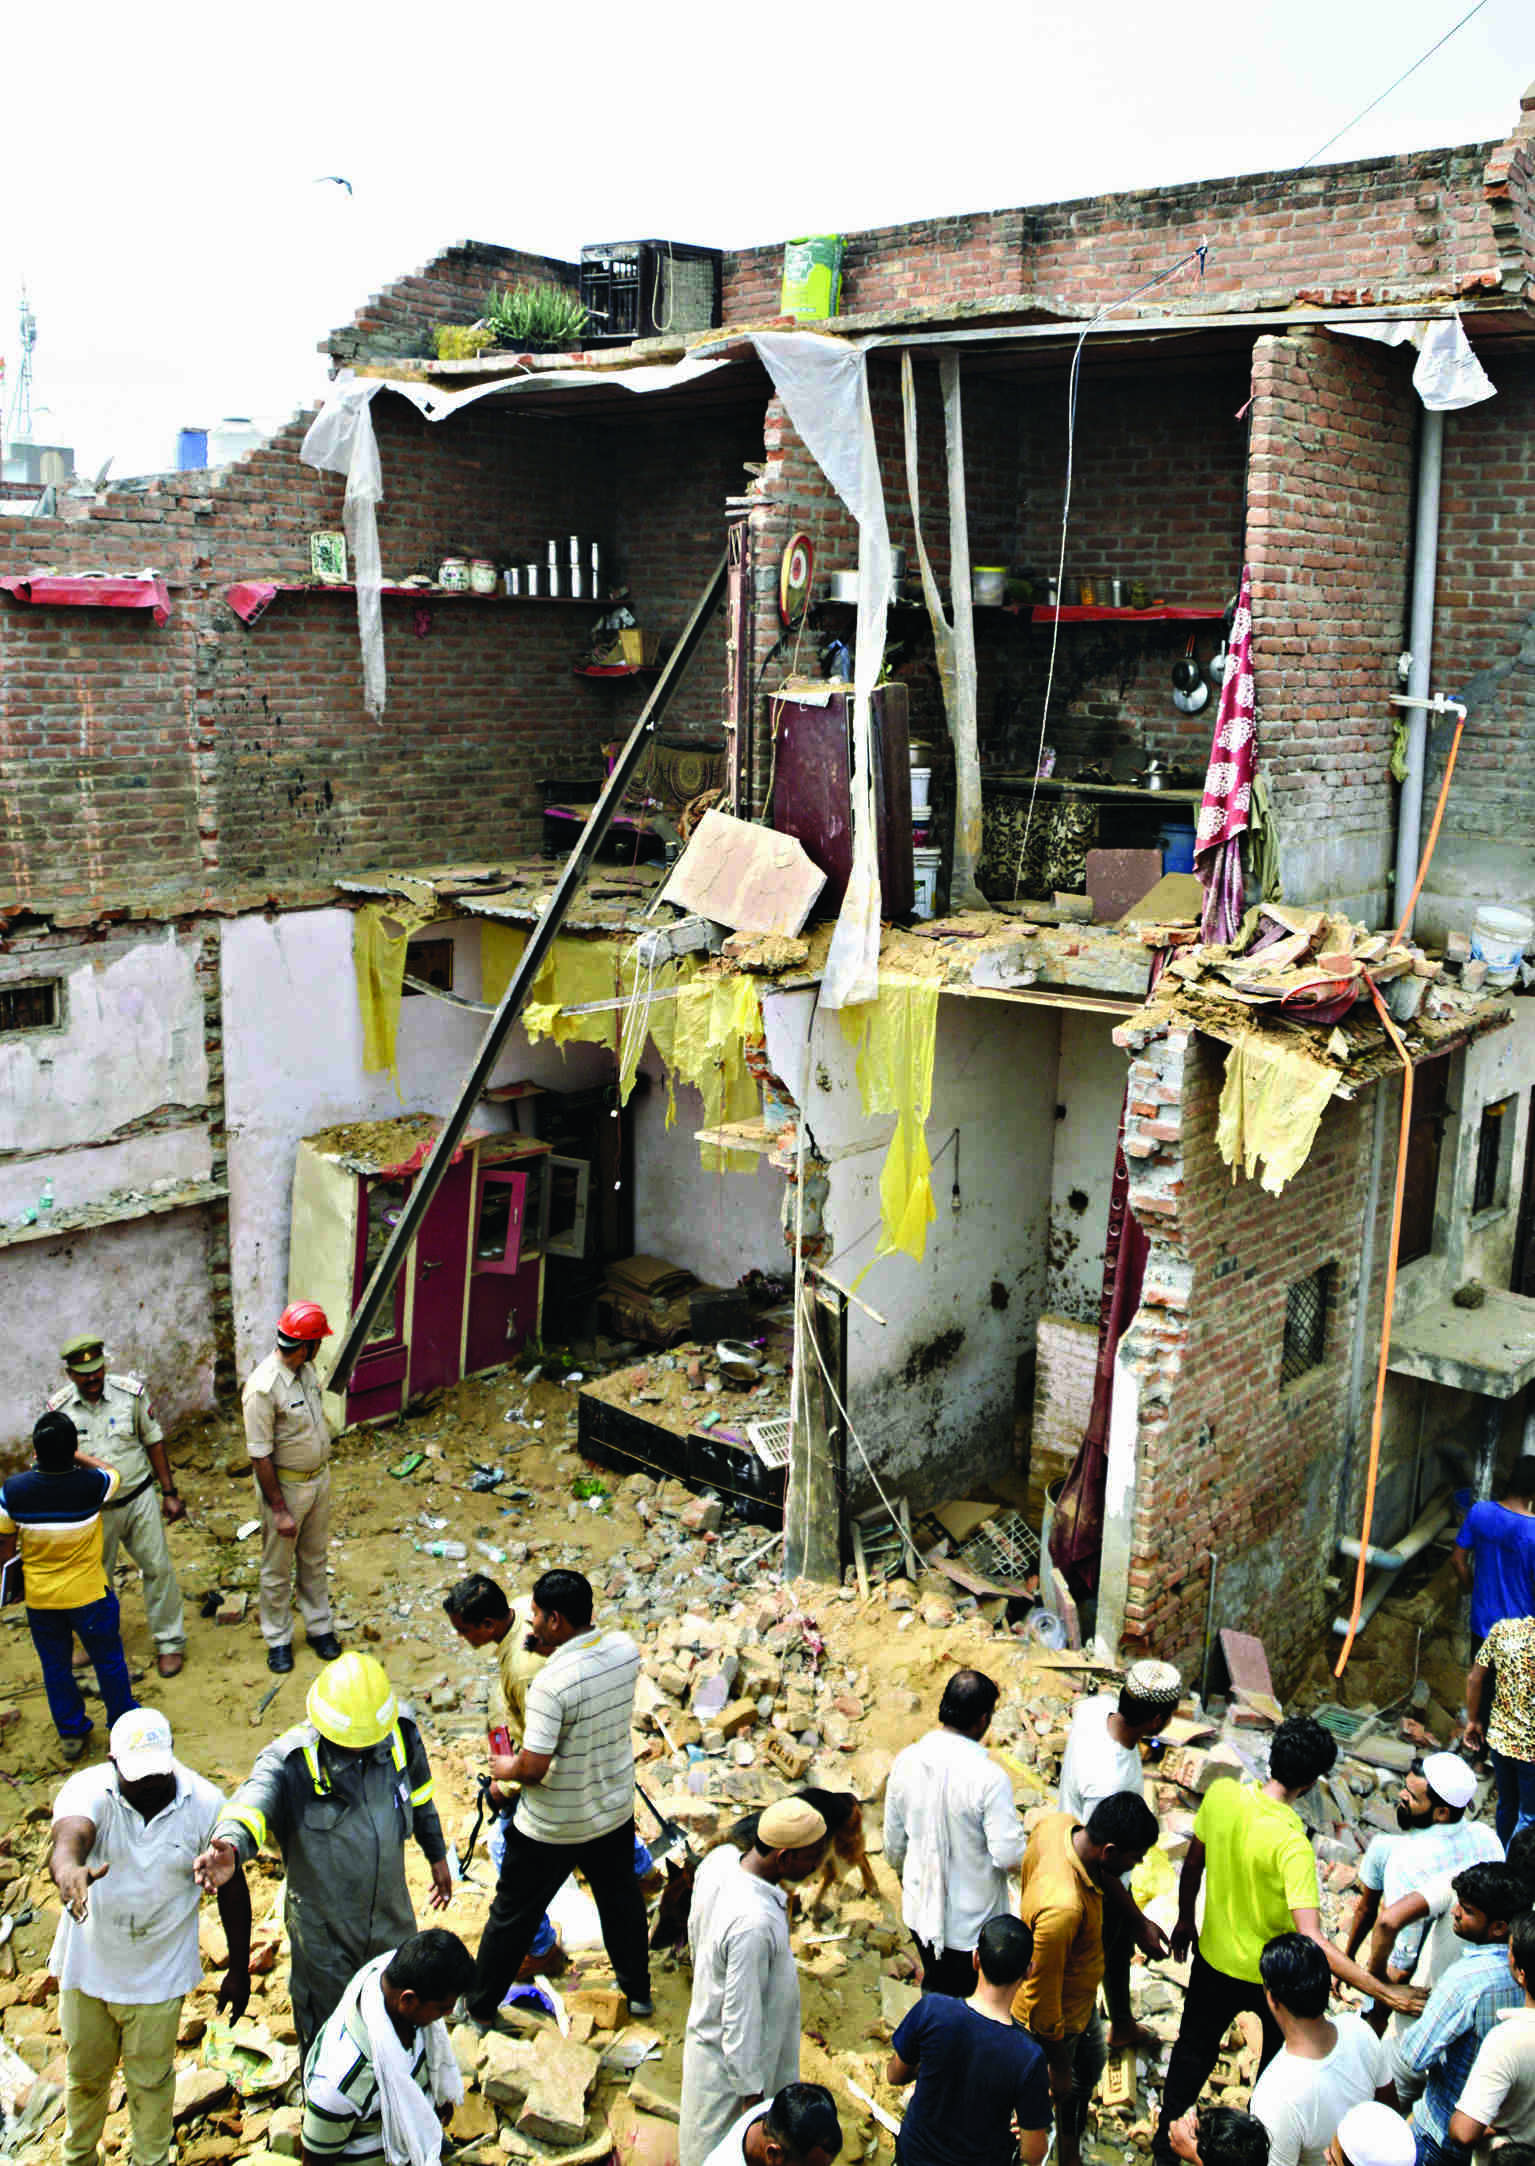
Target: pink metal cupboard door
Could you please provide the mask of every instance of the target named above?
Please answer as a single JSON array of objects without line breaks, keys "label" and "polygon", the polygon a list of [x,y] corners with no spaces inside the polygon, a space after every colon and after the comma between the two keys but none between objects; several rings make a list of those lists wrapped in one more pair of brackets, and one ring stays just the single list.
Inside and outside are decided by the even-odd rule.
[{"label": "pink metal cupboard door", "polygon": [[456,1382],[461,1374],[461,1353],[470,1230],[469,1221],[473,1187],[473,1156],[468,1153],[447,1172],[427,1213],[415,1243],[414,1288],[410,1328],[409,1396]]}]

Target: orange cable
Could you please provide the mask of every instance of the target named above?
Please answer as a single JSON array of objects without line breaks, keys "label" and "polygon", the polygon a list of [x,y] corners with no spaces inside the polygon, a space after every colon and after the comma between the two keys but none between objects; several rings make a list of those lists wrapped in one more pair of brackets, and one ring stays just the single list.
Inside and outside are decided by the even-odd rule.
[{"label": "orange cable", "polygon": [[[1349,1625],[1333,1675],[1341,1679],[1350,1657],[1360,1626],[1378,1476],[1385,1382],[1387,1376],[1397,1273],[1397,1256],[1403,1207],[1413,1091],[1412,1063],[1408,1050],[1368,970],[1364,975],[1374,1005],[1403,1066],[1403,1089],[1393,1207],[1362,1524]],[[1426,844],[1415,881],[1392,944],[1399,946],[1418,899],[1438,838],[1465,721],[1462,715],[1457,722]]]}]

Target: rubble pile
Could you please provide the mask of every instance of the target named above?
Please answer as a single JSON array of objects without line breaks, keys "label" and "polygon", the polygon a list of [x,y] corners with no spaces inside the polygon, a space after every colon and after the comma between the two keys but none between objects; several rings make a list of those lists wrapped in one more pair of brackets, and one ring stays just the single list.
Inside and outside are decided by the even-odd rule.
[{"label": "rubble pile", "polygon": [[[1117,1676],[1080,1651],[1048,1649],[1009,1619],[1007,1601],[966,1591],[942,1573],[836,1588],[780,1583],[780,1537],[732,1518],[726,1501],[664,1478],[594,1469],[574,1451],[576,1373],[555,1364],[460,1385],[409,1426],[349,1437],[334,1462],[334,1565],[340,1631],[372,1646],[423,1724],[450,1846],[468,1847],[494,1665],[454,1639],[440,1605],[449,1584],[480,1562],[516,1594],[537,1570],[568,1563],[592,1577],[602,1618],[631,1630],[645,1654],[634,1719],[639,1833],[675,1872],[679,1829],[695,1857],[758,1805],[806,1783],[858,1794],[877,1897],[850,1865],[822,1900],[801,1889],[792,1934],[803,1983],[804,2076],[834,2088],[850,2160],[889,2154],[890,2137],[851,2086],[897,2117],[906,2101],[883,2082],[890,2035],[916,1992],[898,1885],[880,1853],[881,1800],[894,1754],[931,1726],[945,1680],[962,1664],[985,1668],[1003,1690],[988,1741],[1030,1823],[1053,1806],[1071,1710],[1083,1692],[1117,1689]],[[555,1904],[566,1960],[545,1973],[550,2015],[517,2008],[506,2036],[453,2033],[469,2092],[451,2127],[459,2159],[592,2165],[620,2148],[661,2164],[673,2144],[690,1979],[684,1951],[656,1951],[653,2018],[629,2021],[580,1890],[565,1911]],[[124,1587],[130,1651],[142,1698],[165,1706],[181,1758],[229,1790],[244,1776],[262,1742],[299,1717],[308,1664],[273,1704],[255,1624],[214,1621],[255,1576],[240,1444],[233,1428],[186,1439],[174,1456],[199,1524],[178,1557],[194,1600],[188,1686],[155,1678],[135,1587]],[[62,1779],[26,1636],[0,1629],[0,1712],[13,1773],[0,1784],[0,1913],[19,1920],[0,1961],[0,2101],[22,2166],[54,2166],[61,2145],[63,2064],[56,1989],[46,1967],[58,1906],[46,1869],[51,1803]],[[185,2003],[177,2097],[179,2166],[292,2155],[298,2142],[279,1863],[264,1856],[251,1870],[256,1950],[249,2015],[229,2028],[214,2010],[223,1939],[211,1904],[201,1920],[208,1979]],[[1145,1908],[1169,1928],[1194,1812],[1210,1782],[1261,1773],[1278,1702],[1250,1673],[1224,1704],[1185,1699],[1147,1776],[1163,1835],[1137,1886]],[[1389,1795],[1418,1747],[1449,1740],[1452,1717],[1423,1687],[1402,1716],[1323,1709],[1348,1734],[1334,1776],[1317,1792],[1316,1823],[1329,1927],[1338,1928],[1365,1842],[1392,1818]],[[1111,2068],[1095,2144],[1104,2161],[1148,2148],[1161,2056]],[[1132,1976],[1140,2020],[1170,2042],[1181,2005],[1181,1974],[1170,1964],[1137,1964]],[[442,1920],[476,1945],[494,1883],[481,1838]],[[1235,2042],[1216,2078],[1241,2092],[1252,2078],[1251,2048]],[[121,2079],[104,2141],[109,2159],[128,2156]],[[409,1869],[419,1917],[425,1918],[425,1864],[413,1849]],[[609,1374],[632,1384],[632,1354]]]}]

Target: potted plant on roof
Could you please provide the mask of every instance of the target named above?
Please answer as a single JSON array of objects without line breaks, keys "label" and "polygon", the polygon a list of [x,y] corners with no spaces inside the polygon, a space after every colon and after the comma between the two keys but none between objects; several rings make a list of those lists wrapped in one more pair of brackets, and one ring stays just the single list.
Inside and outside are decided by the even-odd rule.
[{"label": "potted plant on roof", "polygon": [[495,344],[522,352],[554,352],[578,348],[590,314],[577,295],[565,287],[547,283],[524,283],[490,295],[482,321],[492,332]]}]

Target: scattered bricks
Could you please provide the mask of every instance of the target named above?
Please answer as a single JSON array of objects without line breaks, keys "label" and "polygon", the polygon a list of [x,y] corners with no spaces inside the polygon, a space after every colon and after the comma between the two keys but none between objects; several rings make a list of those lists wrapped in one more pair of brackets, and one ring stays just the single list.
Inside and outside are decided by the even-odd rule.
[{"label": "scattered bricks", "polygon": [[572,2013],[583,2011],[589,2014],[598,2028],[615,2031],[625,2022],[627,2014],[626,1997],[615,1987],[582,1987],[564,1995],[567,2011]]},{"label": "scattered bricks", "polygon": [[798,1782],[803,1778],[811,1763],[813,1756],[811,1751],[776,1730],[768,1733],[761,1743],[762,1757],[768,1761],[790,1782]]},{"label": "scattered bricks", "polygon": [[22,1715],[21,1709],[13,1704],[0,1705],[0,1733],[20,1722]]},{"label": "scattered bricks", "polygon": [[1206,1751],[1188,1747],[1168,1752],[1162,1761],[1160,1772],[1163,1778],[1201,1797],[1215,1781],[1222,1779],[1243,1779],[1248,1772],[1239,1755],[1228,1747],[1218,1745]]},{"label": "scattered bricks", "polygon": [[246,1617],[250,1598],[245,1591],[224,1596],[216,1613],[216,1622],[220,1625],[240,1625]]},{"label": "scattered bricks", "polygon": [[[280,2106],[272,2112],[265,2138],[267,2149],[285,2156],[300,2157],[300,2131],[302,2123],[302,2111],[296,2106]],[[493,2112],[486,2106],[485,2111],[490,2114],[491,2127],[486,2133],[494,2133],[495,2121]]]},{"label": "scattered bricks", "polygon": [[928,1599],[922,1603],[920,1613],[923,1624],[934,1629],[944,1629],[955,1623],[956,1613],[953,1604],[943,1597],[935,1596]]},{"label": "scattered bricks", "polygon": [[738,1699],[725,1706],[719,1717],[717,1726],[726,1741],[734,1738],[753,1726],[758,1719],[755,1701],[751,1699]]},{"label": "scattered bricks", "polygon": [[173,2122],[178,2126],[199,2118],[228,2097],[230,2090],[228,2079],[218,2070],[198,2065],[179,2071],[175,2080],[173,2111]]},{"label": "scattered bricks", "polygon": [[680,1523],[684,1530],[696,1534],[716,1533],[722,1525],[723,1503],[718,1497],[697,1497],[685,1506],[679,1515]]},{"label": "scattered bricks", "polygon": [[459,1705],[459,1693],[457,1687],[451,1683],[437,1685],[431,1692],[429,1698],[429,1706],[433,1712],[449,1712]]},{"label": "scattered bricks", "polygon": [[680,2104],[656,2088],[641,2075],[637,2074],[628,2087],[627,2098],[635,2109],[674,2123],[680,2122]]}]

